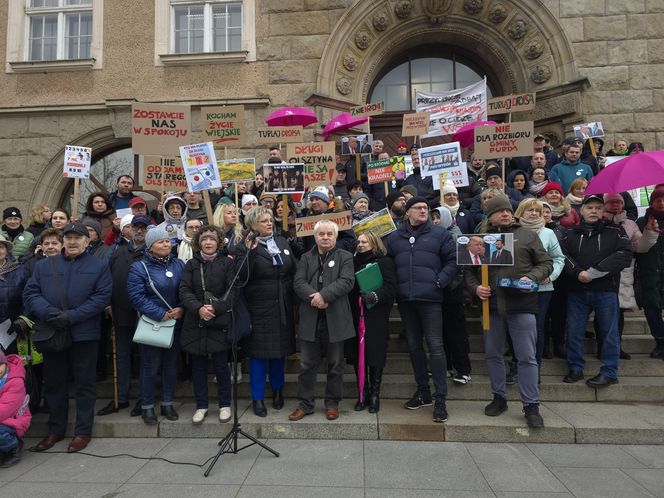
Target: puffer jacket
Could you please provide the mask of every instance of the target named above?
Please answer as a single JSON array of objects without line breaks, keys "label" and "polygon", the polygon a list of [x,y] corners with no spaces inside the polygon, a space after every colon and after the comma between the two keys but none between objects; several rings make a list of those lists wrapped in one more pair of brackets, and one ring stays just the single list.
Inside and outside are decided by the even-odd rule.
[{"label": "puffer jacket", "polygon": [[[520,278],[525,276],[538,283],[550,276],[553,270],[553,261],[545,249],[535,231],[522,227],[516,223],[510,226],[498,228],[490,226],[488,233],[514,233],[514,266],[489,266],[489,282],[492,292],[489,302],[490,308],[497,311],[501,314],[538,313],[538,300],[537,293],[511,288],[497,286],[496,282],[502,278]],[[475,266],[465,268],[464,272],[465,282],[471,294],[475,297],[477,288],[481,283],[480,268]]]},{"label": "puffer jacket", "polygon": [[[72,338],[73,342],[99,340],[101,331],[101,314],[110,302],[112,287],[111,277],[107,263],[86,252],[72,260],[62,255],[43,259],[36,264],[32,277],[27,282],[23,295],[25,308],[31,318],[37,320],[45,320],[62,312],[61,293],[64,294],[67,315],[69,319]],[[57,280],[53,271],[53,264],[58,274]]]},{"label": "puffer jacket", "polygon": [[0,324],[8,319],[15,320],[21,313],[23,305],[22,295],[27,279],[27,275],[24,266],[17,266],[15,269],[3,275],[0,275]]},{"label": "puffer jacket", "polygon": [[[127,282],[127,294],[135,310],[157,321],[161,321],[168,310],[167,306],[154,292],[150,286],[146,271],[141,263],[145,264],[156,289],[172,308],[180,306],[179,289],[185,263],[171,255],[165,263],[154,258],[150,252],[146,252],[142,260],[134,262],[130,267]],[[171,273],[172,277],[166,276],[167,272]]]},{"label": "puffer jacket", "polygon": [[542,227],[536,231],[544,248],[551,257],[553,261],[553,271],[548,277],[550,281],[545,284],[540,284],[538,292],[554,291],[554,286],[553,282],[557,280],[561,274],[564,268],[565,259],[558,238],[553,230],[546,227]]},{"label": "puffer jacket", "polygon": [[427,220],[424,226],[415,232],[411,233],[410,224],[407,220],[402,227],[391,234],[387,240],[388,255],[393,259],[397,272],[398,289],[397,302],[411,301],[443,302],[443,289],[455,279],[459,271],[456,262],[456,249],[452,235],[445,229]]},{"label": "puffer jacket", "polygon": [[[205,355],[230,349],[230,344],[226,341],[228,329],[231,323],[229,312],[234,300],[234,291],[231,292],[226,300],[221,300],[232,283],[235,272],[235,262],[225,255],[219,255],[212,261],[204,261],[199,253],[195,253],[185,265],[179,291],[181,301],[185,309],[185,313],[181,338],[181,345],[183,350],[193,355]],[[205,301],[203,283],[207,291],[211,293],[218,300],[213,303],[216,317],[208,321],[201,320],[198,314],[199,309],[206,304],[212,304]],[[203,274],[203,280],[201,276],[201,269]]]},{"label": "puffer jacket", "polygon": [[0,390],[0,424],[7,426],[13,429],[18,437],[22,438],[28,429],[30,425],[32,417],[26,398],[25,375],[25,370],[21,358],[16,354],[7,355],[8,378]]},{"label": "puffer jacket", "polygon": [[129,269],[134,262],[142,260],[145,252],[145,245],[143,244],[136,249],[132,243],[121,245],[113,252],[109,264],[112,277],[113,287],[111,302],[113,313],[113,322],[115,326],[128,327],[135,327],[138,316],[132,305],[127,292],[127,282]]},{"label": "puffer jacket", "polygon": [[[641,305],[645,308],[664,308],[664,233],[659,233],[655,243],[646,253],[636,253],[636,271],[638,272],[641,294]],[[638,219],[636,224],[643,233],[648,220],[645,216]]]},{"label": "puffer jacket", "polygon": [[17,235],[12,239],[5,230],[0,230],[0,234],[6,239],[12,242],[13,248],[11,253],[17,260],[26,254],[33,243],[34,239],[34,235],[30,232],[28,230],[24,230]]},{"label": "puffer jacket", "polygon": [[[618,292],[621,271],[630,265],[632,258],[631,243],[624,231],[620,226],[601,220],[593,224],[582,223],[578,225],[567,229],[561,245],[565,256],[565,271],[569,278],[569,291],[593,290],[597,291]],[[607,273],[587,283],[581,283],[578,279],[579,273],[590,268]]]}]

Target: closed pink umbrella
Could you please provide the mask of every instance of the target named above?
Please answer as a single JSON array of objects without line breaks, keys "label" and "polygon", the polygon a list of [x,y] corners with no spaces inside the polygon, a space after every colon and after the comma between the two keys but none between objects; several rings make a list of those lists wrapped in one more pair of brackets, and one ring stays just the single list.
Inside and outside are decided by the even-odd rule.
[{"label": "closed pink umbrella", "polygon": [[452,140],[454,142],[459,142],[461,147],[470,147],[474,142],[474,127],[481,126],[494,125],[497,123],[493,121],[478,121],[476,122],[472,122],[462,127],[453,135]]},{"label": "closed pink umbrella", "polygon": [[352,118],[350,112],[346,112],[332,118],[323,129],[323,135],[326,137],[334,133],[345,131],[349,129],[367,122],[369,117]]},{"label": "closed pink umbrella", "polygon": [[365,339],[366,329],[364,317],[364,309],[361,296],[358,298],[359,302],[360,315],[358,325],[358,382],[359,400],[362,404],[364,401],[365,368]]},{"label": "closed pink umbrella", "polygon": [[301,107],[285,107],[272,112],[266,119],[266,123],[270,126],[303,126],[305,127],[318,121],[316,116],[312,110]]},{"label": "closed pink umbrella", "polygon": [[643,152],[631,155],[619,160],[605,168],[592,178],[585,190],[584,195],[612,193],[620,193],[631,189],[664,183],[664,151]]}]

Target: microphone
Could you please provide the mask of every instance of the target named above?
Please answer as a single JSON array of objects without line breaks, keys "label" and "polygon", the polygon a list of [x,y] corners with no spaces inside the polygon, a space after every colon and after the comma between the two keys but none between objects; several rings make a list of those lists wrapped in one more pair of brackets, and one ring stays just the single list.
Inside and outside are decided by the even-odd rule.
[{"label": "microphone", "polygon": [[242,240],[244,241],[248,241],[255,240],[260,234],[255,230],[251,229],[247,229],[245,234],[244,235]]}]

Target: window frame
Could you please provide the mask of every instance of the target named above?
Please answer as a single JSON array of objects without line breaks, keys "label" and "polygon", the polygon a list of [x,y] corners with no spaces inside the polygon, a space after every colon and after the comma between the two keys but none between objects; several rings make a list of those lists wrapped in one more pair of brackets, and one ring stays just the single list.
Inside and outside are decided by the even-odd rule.
[{"label": "window frame", "polygon": [[[24,72],[72,71],[77,70],[102,69],[103,24],[103,0],[89,0],[89,5],[66,5],[64,0],[59,0],[57,7],[31,7],[31,0],[9,0],[8,11],[6,62],[6,73]],[[48,16],[56,15],[58,19],[56,41],[56,58],[51,60],[30,60],[31,30],[31,18],[39,15]],[[92,27],[89,58],[64,58],[71,55],[67,53],[66,15],[71,14],[91,13]]]}]

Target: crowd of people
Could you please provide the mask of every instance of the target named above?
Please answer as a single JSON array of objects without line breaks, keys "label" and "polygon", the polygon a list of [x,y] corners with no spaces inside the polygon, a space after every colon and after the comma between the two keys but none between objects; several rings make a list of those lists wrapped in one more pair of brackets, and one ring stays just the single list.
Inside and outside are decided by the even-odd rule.
[{"label": "crowd of people", "polygon": [[[196,406],[190,421],[200,425],[208,415],[210,359],[216,383],[219,422],[227,422],[232,418],[231,363],[237,317],[246,316],[252,330],[241,342],[240,352],[248,369],[253,414],[266,417],[266,385],[269,378],[272,410],[283,409],[286,359],[299,349],[298,406],[287,418],[295,422],[314,412],[317,375],[322,358],[326,359],[325,415],[330,421],[339,418],[345,362],[353,364],[359,388],[353,410],[379,412],[381,386],[388,350],[390,314],[396,301],[410,354],[416,390],[403,407],[410,410],[433,405],[433,421],[447,421],[447,382],[465,385],[472,381],[466,312],[488,298],[490,305],[490,329],[484,336],[486,362],[494,399],[485,407],[486,416],[497,416],[507,410],[506,384],[518,383],[527,426],[538,428],[545,424],[539,412],[540,365],[555,356],[566,359],[570,370],[561,381],[572,384],[584,378],[584,342],[588,317],[593,312],[601,369],[585,381],[593,389],[618,383],[618,362],[631,356],[620,346],[625,310],[642,307],[656,344],[650,356],[664,360],[664,237],[664,186],[652,187],[646,212],[640,218],[630,193],[585,196],[586,183],[604,166],[602,139],[595,139],[595,154],[579,139],[566,139],[557,155],[540,134],[534,140],[532,156],[512,158],[506,164],[467,157],[469,185],[458,187],[448,182],[435,192],[431,177],[421,177],[417,144],[398,143],[395,153],[412,155],[413,173],[385,188],[367,184],[365,162],[358,172],[354,155],[338,156],[336,184],[311,189],[299,202],[266,192],[262,173],[253,181],[210,192],[214,216],[209,219],[200,193],[169,193],[151,211],[129,175],[119,176],[116,191],[91,193],[80,216],[73,220],[65,209],[36,205],[26,220],[17,207],[4,208],[0,238],[0,323],[8,322],[18,338],[0,356],[0,450],[4,466],[17,462],[32,409],[48,412],[48,434],[34,449],[45,451],[64,438],[68,420],[70,386],[75,397],[76,421],[68,452],[82,451],[90,442],[95,414],[96,383],[106,377],[110,357],[116,362],[117,397],[96,412],[100,417],[126,409],[149,425],[158,424],[158,414],[172,421],[180,418],[174,406],[178,379],[190,377]],[[479,264],[489,264],[489,286],[482,282],[479,265],[458,262],[456,240],[462,234],[515,234],[510,260],[484,257]],[[311,236],[297,237],[296,218],[350,210],[354,224],[386,206],[397,230],[381,238],[369,231],[340,230],[334,222],[319,219]],[[133,344],[139,318],[172,332],[170,345]],[[377,266],[381,278],[373,289],[364,289],[355,275]],[[617,140],[609,155],[639,154],[643,144]],[[495,285],[501,278],[536,283],[531,291]],[[383,143],[375,140],[372,158],[390,157]],[[281,162],[279,148],[272,148],[269,161]],[[138,392],[131,393],[131,377],[138,374]],[[28,391],[17,389],[30,371]]]}]

